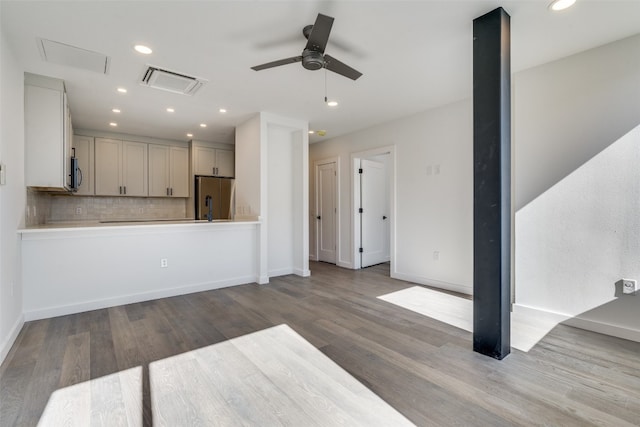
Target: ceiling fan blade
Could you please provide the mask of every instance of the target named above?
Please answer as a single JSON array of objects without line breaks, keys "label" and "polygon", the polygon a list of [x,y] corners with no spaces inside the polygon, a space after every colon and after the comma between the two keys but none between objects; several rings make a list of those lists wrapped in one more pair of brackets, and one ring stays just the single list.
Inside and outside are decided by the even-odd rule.
[{"label": "ceiling fan blade", "polygon": [[324,53],[331,30],[333,24],[334,18],[324,15],[319,13],[311,31],[309,35],[307,44],[305,49],[307,49]]},{"label": "ceiling fan blade", "polygon": [[330,56],[325,54],[324,56],[325,64],[325,68],[331,71],[339,74],[349,78],[353,80],[357,80],[363,74],[358,71],[336,59]]},{"label": "ceiling fan blade", "polygon": [[251,67],[253,70],[258,71],[279,66],[299,62],[302,60],[302,56],[295,56],[297,57],[292,57],[275,61]]}]

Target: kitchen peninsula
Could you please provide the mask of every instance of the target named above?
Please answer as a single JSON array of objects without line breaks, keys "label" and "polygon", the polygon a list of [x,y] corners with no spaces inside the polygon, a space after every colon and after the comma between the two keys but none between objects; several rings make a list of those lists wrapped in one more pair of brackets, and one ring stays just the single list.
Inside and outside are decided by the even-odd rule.
[{"label": "kitchen peninsula", "polygon": [[109,223],[97,223],[63,227],[48,225],[18,230],[22,237],[24,300],[24,315],[26,321],[188,293],[254,282],[261,283],[259,241],[260,221],[222,221],[218,222],[174,221],[151,222],[119,224]]},{"label": "kitchen peninsula", "polygon": [[[20,230],[22,258],[23,312],[26,321],[236,285],[251,283],[265,284],[272,277],[289,274],[308,276],[308,135],[306,123],[266,113],[260,113],[237,128],[235,149],[236,213],[234,221],[207,222],[189,220],[163,221],[157,219],[192,217],[188,214],[164,218],[127,218],[140,220],[155,219],[159,221],[113,222],[113,218],[95,218],[84,222],[66,221],[30,225]],[[114,203],[131,199],[124,195],[114,197]],[[77,196],[52,196],[50,198],[75,200]],[[165,197],[160,200],[173,200],[178,198]]]}]

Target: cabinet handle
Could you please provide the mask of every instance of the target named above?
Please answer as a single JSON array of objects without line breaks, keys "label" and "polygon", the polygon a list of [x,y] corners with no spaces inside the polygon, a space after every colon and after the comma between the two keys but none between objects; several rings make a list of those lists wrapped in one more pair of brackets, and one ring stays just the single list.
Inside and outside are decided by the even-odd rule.
[{"label": "cabinet handle", "polygon": [[166,194],[168,197],[169,193],[169,188],[166,188]]},{"label": "cabinet handle", "polygon": [[170,188],[170,193],[171,197],[173,194],[173,190],[174,189]]},{"label": "cabinet handle", "polygon": [[126,194],[126,186],[123,186],[124,192],[125,196]]},{"label": "cabinet handle", "polygon": [[119,194],[122,194],[122,186],[120,186],[119,189]]},{"label": "cabinet handle", "polygon": [[212,174],[215,175],[216,174],[215,171],[215,167],[213,167],[212,170]]}]

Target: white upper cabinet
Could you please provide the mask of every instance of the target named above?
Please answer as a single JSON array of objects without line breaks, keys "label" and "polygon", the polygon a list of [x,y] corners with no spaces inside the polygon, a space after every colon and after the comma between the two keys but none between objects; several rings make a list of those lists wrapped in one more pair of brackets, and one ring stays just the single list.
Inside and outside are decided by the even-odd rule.
[{"label": "white upper cabinet", "polygon": [[216,175],[224,177],[235,177],[235,156],[234,152],[230,150],[226,150],[216,149]]},{"label": "white upper cabinet", "polygon": [[25,181],[27,186],[45,189],[70,190],[71,142],[72,130],[70,112],[67,102],[64,84],[62,80],[37,75],[25,72]]},{"label": "white upper cabinet", "polygon": [[148,144],[143,143],[104,138],[95,138],[95,194],[107,196],[148,196]]},{"label": "white upper cabinet", "polygon": [[94,168],[94,138],[92,137],[74,135],[73,138],[73,150],[78,161],[78,166],[80,170],[80,183],[76,195],[95,195],[93,170]]},{"label": "white upper cabinet", "polygon": [[189,197],[188,149],[183,147],[168,146],[153,144],[149,144],[149,196],[162,197]]},{"label": "white upper cabinet", "polygon": [[210,175],[228,177],[234,177],[235,173],[235,161],[234,152],[230,150],[193,145],[193,153],[194,175]]}]

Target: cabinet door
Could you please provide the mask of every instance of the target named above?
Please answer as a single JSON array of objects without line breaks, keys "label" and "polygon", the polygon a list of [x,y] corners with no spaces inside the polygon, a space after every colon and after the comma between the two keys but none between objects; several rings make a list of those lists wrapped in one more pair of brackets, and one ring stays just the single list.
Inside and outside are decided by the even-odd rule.
[{"label": "cabinet door", "polygon": [[169,147],[160,145],[149,144],[149,196],[160,197],[165,196],[169,196],[170,188],[170,152]]},{"label": "cabinet door", "polygon": [[63,165],[64,177],[67,187],[71,189],[71,159],[72,155],[71,150],[73,141],[72,138],[73,132],[71,118],[70,106],[69,106],[66,93],[63,93],[64,114],[63,119],[64,134],[63,141],[63,153],[64,161]]},{"label": "cabinet door", "polygon": [[124,190],[124,195],[131,196],[148,196],[148,156],[148,144],[126,141],[122,141],[122,183]]},{"label": "cabinet door", "polygon": [[216,175],[226,177],[234,177],[235,173],[235,159],[234,152],[229,150],[222,150],[218,149],[216,152],[216,163],[217,171]]},{"label": "cabinet door", "polygon": [[122,141],[102,138],[95,138],[95,194],[107,196],[120,195],[122,185],[120,175],[120,167],[122,155]]},{"label": "cabinet door", "polygon": [[216,149],[204,147],[194,146],[194,161],[195,159],[194,175],[214,175]]},{"label": "cabinet door", "polygon": [[41,87],[25,85],[25,179],[27,186],[44,187],[63,187],[66,183],[66,176],[65,172],[66,154],[64,150],[64,105],[63,96],[61,91]]},{"label": "cabinet door", "polygon": [[75,155],[78,160],[78,165],[81,172],[82,180],[77,192],[74,194],[81,195],[94,195],[94,189],[93,167],[94,159],[94,141],[93,137],[75,136],[73,138],[73,147],[75,150]]},{"label": "cabinet door", "polygon": [[187,148],[179,147],[170,147],[170,181],[171,195],[174,197],[189,197],[189,152]]}]

